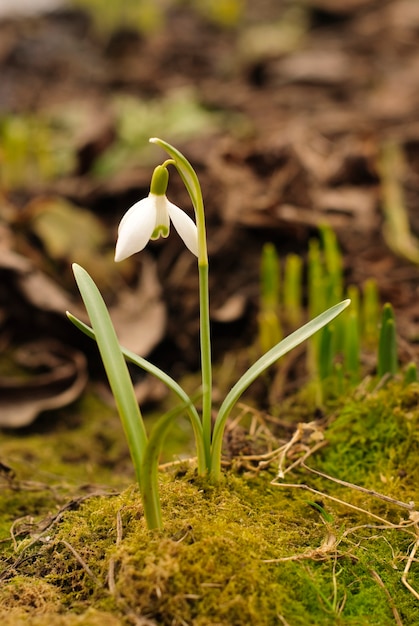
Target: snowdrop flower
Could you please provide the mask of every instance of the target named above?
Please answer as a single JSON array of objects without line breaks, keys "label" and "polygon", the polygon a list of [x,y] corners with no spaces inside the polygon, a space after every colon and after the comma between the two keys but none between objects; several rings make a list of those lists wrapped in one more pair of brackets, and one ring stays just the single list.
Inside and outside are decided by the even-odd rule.
[{"label": "snowdrop flower", "polygon": [[132,206],[123,217],[118,227],[118,236],[115,253],[115,261],[119,262],[140,251],[144,248],[150,239],[153,240],[170,235],[170,220],[185,244],[192,253],[198,256],[198,239],[196,226],[192,219],[182,210],[168,200],[166,196],[169,175],[166,165],[160,165],[155,168],[152,178],[149,195]]}]

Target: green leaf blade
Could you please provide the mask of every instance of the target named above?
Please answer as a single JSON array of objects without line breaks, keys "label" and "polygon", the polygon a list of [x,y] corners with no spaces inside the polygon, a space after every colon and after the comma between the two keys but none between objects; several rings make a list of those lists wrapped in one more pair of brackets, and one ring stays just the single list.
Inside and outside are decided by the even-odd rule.
[{"label": "green leaf blade", "polygon": [[299,345],[335,318],[350,304],[350,300],[348,299],[333,306],[319,315],[285,338],[254,363],[232,388],[222,403],[218,413],[214,428],[212,454],[212,464],[211,471],[214,477],[218,479],[221,453],[222,439],[226,421],[230,412],[242,394],[266,369],[291,350]]},{"label": "green leaf blade", "polygon": [[141,486],[141,465],[147,443],[147,436],[126,363],[119,346],[118,340],[108,311],[101,295],[93,280],[81,266],[73,263],[73,272],[93,328],[96,340],[110,385],[126,435],[138,482]]},{"label": "green leaf blade", "polygon": [[[182,403],[186,412],[187,412],[193,428],[197,450],[198,464],[198,471],[201,476],[205,473],[205,454],[203,444],[203,432],[201,420],[191,398],[177,382],[170,376],[158,367],[147,360],[124,347],[120,345],[120,349],[125,359],[157,378],[171,390],[178,398]],[[69,312],[67,312],[68,319],[81,331],[90,338],[95,340],[96,336],[94,330]]]}]

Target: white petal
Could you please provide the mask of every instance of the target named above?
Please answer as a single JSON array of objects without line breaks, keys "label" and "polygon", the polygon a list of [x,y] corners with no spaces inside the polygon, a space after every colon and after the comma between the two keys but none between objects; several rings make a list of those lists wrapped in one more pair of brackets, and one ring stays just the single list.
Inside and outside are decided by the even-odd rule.
[{"label": "white petal", "polygon": [[155,205],[152,199],[149,196],[133,205],[122,218],[118,228],[118,236],[115,253],[115,261],[118,262],[123,260],[144,248],[148,242],[155,227],[156,217]]},{"label": "white petal", "polygon": [[185,212],[175,205],[168,201],[167,206],[170,218],[171,219],[176,230],[190,251],[196,256],[198,256],[198,241],[197,228],[194,222]]},{"label": "white petal", "polygon": [[156,239],[161,236],[166,238],[169,234],[170,228],[170,220],[168,210],[169,201],[165,195],[155,195],[150,193],[149,197],[153,200],[156,214],[155,229],[152,235],[152,239]]},{"label": "white petal", "polygon": [[133,205],[130,208],[122,217],[118,227],[118,234],[119,234],[126,220],[132,216],[135,213],[143,208],[147,210],[147,206],[150,204],[150,200],[149,196],[137,202]]}]

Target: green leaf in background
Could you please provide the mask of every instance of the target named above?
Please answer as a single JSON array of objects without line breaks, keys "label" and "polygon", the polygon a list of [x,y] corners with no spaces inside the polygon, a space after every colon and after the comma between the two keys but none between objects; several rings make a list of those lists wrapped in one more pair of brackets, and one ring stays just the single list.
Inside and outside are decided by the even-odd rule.
[{"label": "green leaf in background", "polygon": [[395,320],[393,308],[390,303],[386,303],[383,308],[382,313],[378,349],[378,358],[377,373],[380,378],[386,375],[394,376],[398,370],[397,347],[397,342]]}]

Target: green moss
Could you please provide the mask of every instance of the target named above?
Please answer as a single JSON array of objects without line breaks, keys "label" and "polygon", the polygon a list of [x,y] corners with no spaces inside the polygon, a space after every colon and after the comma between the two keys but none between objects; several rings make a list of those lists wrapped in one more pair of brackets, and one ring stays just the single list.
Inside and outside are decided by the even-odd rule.
[{"label": "green moss", "polygon": [[[147,532],[138,490],[132,486],[115,495],[94,495],[68,509],[53,496],[27,494],[27,507],[22,506],[24,494],[9,492],[12,509],[3,508],[4,530],[13,523],[13,508],[27,515],[32,507],[35,521],[19,535],[16,552],[10,542],[5,552],[1,575],[5,580],[0,593],[0,614],[7,624],[93,625],[131,624],[143,617],[158,625],[231,626],[247,624],[258,626],[286,623],[296,626],[391,626],[396,614],[403,624],[419,624],[419,606],[413,594],[402,584],[402,575],[415,540],[415,527],[407,524],[410,510],[298,467],[286,476],[289,486],[271,484],[274,472],[226,473],[222,485],[214,486],[195,476],[193,469],[179,467],[161,474],[161,494],[165,525],[164,532]],[[419,498],[415,476],[418,454],[419,386],[393,383],[382,390],[347,400],[344,407],[336,411],[324,433],[329,444],[306,459],[309,467],[407,503]],[[412,563],[408,583],[419,590],[419,573],[416,561]],[[62,506],[61,514],[43,531],[42,512],[56,515]],[[318,491],[314,494],[293,485],[302,483]],[[302,453],[295,447],[289,463]],[[383,522],[371,517],[370,513],[381,517]]]},{"label": "green moss", "polygon": [[327,429],[326,436],[329,445],[322,456],[322,469],[338,475],[344,480],[389,493],[394,492],[396,499],[413,499],[417,488],[417,460],[419,456],[419,386],[416,382],[405,387],[394,381],[384,389],[365,395],[347,403],[338,413]]},{"label": "green moss", "polygon": [[[378,624],[392,624],[391,608],[385,593],[374,577],[375,571],[395,598],[403,599],[408,611],[419,619],[414,600],[400,584],[400,568],[394,570],[396,550],[406,555],[410,540],[393,530],[380,538],[369,529],[357,531],[328,551],[319,550],[331,533],[301,495],[270,487],[267,474],[253,479],[230,475],[221,488],[207,487],[190,476],[181,478],[166,476],[162,485],[163,508],[169,517],[164,533],[150,533],[146,530],[137,491],[132,488],[115,497],[90,499],[80,510],[69,513],[39,553],[36,563],[46,582],[59,590],[61,606],[83,614],[91,604],[103,612],[111,611],[122,619],[131,609],[138,615],[149,615],[160,624],[201,624],[240,625],[246,623],[263,626],[275,623],[275,616],[280,615],[291,624],[368,624],[373,613]],[[112,569],[114,584],[109,591],[109,573]],[[117,530],[118,518],[120,522],[119,539]]]},{"label": "green moss", "polygon": [[117,483],[120,487],[122,479],[132,480],[134,474],[130,465],[127,447],[120,421],[116,413],[92,393],[88,393],[83,399],[69,408],[44,414],[29,428],[19,431],[6,431],[2,433],[2,458],[16,473],[18,481],[30,480],[51,485],[58,484],[67,486],[101,482],[107,484]]}]

